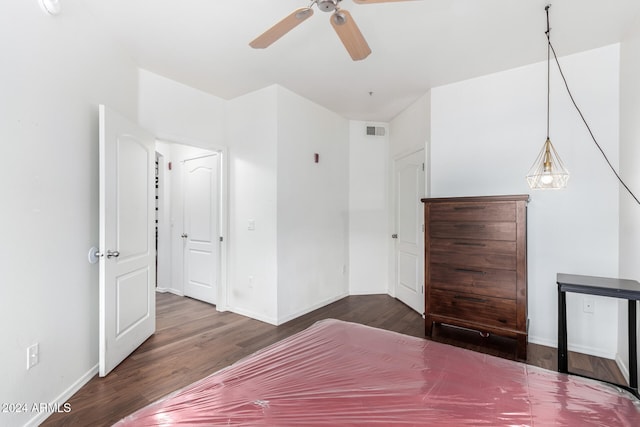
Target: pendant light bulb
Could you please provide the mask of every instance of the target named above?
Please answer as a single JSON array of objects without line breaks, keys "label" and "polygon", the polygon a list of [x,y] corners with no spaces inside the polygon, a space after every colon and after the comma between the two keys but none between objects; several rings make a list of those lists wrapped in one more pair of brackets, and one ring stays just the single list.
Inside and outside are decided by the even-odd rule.
[{"label": "pendant light bulb", "polygon": [[547,171],[542,175],[541,180],[542,184],[547,185],[551,184],[553,182],[553,178],[552,174],[548,171]]},{"label": "pendant light bulb", "polygon": [[553,178],[552,169],[553,171],[550,149],[551,144],[549,139],[547,137],[547,141],[545,143],[545,152],[543,166],[543,173],[540,180],[543,184],[547,185],[553,183]]}]

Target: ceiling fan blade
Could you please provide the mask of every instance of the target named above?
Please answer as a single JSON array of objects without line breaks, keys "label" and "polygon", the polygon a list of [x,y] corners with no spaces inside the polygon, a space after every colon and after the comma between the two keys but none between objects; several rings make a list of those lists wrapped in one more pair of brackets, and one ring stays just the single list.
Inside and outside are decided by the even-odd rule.
[{"label": "ceiling fan blade", "polygon": [[250,46],[257,49],[265,48],[269,46],[294,28],[308,18],[313,15],[313,10],[308,7],[304,8],[300,8],[296,10],[277,23],[255,39],[249,43]]},{"label": "ceiling fan blade", "polygon": [[355,3],[362,4],[382,3],[392,2],[409,1],[414,1],[412,0],[353,0]]},{"label": "ceiling fan blade", "polygon": [[337,34],[340,39],[353,60],[356,61],[364,59],[371,53],[371,50],[348,10],[339,9],[331,17],[331,23]]}]

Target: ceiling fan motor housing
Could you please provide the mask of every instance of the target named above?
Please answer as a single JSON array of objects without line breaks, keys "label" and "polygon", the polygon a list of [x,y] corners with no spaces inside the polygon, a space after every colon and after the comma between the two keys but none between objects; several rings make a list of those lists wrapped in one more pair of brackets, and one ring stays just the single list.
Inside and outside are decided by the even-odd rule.
[{"label": "ceiling fan motor housing", "polygon": [[319,9],[325,12],[331,12],[337,9],[338,7],[338,3],[342,0],[321,0],[316,2],[316,5],[317,3]]}]

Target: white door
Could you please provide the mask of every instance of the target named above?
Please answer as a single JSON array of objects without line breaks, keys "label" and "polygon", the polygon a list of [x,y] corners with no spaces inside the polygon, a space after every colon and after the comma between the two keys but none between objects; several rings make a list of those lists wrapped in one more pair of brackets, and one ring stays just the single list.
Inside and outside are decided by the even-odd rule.
[{"label": "white door", "polygon": [[425,179],[424,164],[424,150],[419,151],[396,160],[394,166],[395,177],[396,231],[395,259],[396,263],[395,293],[397,298],[421,314],[424,313],[424,287],[423,210],[421,200],[424,196],[424,183]]},{"label": "white door", "polygon": [[218,267],[220,239],[218,210],[219,166],[220,155],[215,154],[184,160],[184,225],[182,234],[184,247],[184,295],[213,304],[217,304],[218,284]]},{"label": "white door", "polygon": [[99,336],[99,374],[104,377],[150,336],[155,332],[155,274],[154,215],[154,169],[155,155],[154,138],[136,125],[102,104],[99,108],[100,146],[100,192],[100,245]]}]

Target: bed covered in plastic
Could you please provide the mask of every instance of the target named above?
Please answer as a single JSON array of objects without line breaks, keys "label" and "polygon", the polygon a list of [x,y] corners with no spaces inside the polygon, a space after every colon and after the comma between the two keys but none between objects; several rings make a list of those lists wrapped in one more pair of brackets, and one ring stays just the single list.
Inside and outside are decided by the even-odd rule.
[{"label": "bed covered in plastic", "polygon": [[138,411],[120,421],[116,426],[161,426],[184,425],[220,426],[235,425],[264,426],[412,426],[640,426],[640,403],[627,392],[605,383],[559,373],[435,342],[357,324],[334,320],[325,320],[221,370]]}]

